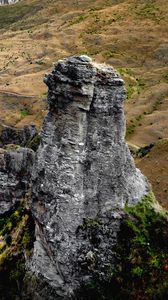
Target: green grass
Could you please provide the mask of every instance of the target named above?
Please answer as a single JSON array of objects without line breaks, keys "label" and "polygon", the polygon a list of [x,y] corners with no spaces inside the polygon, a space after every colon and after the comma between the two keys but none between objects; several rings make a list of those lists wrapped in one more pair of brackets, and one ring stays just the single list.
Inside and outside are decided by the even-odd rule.
[{"label": "green grass", "polygon": [[143,91],[145,87],[145,83],[143,79],[141,78],[136,78],[134,72],[131,68],[119,68],[117,69],[121,76],[122,76],[126,83],[127,93],[127,98],[128,100],[133,98],[134,97],[138,95]]},{"label": "green grass", "polygon": [[107,59],[114,57],[114,56],[117,52],[115,50],[111,50],[111,52],[109,49],[107,52],[106,50],[103,54],[103,57]]},{"label": "green grass", "polygon": [[128,100],[134,97],[135,96],[140,94],[143,90],[145,86],[145,84],[140,79],[136,79],[136,84],[128,84],[127,87],[127,98]]},{"label": "green grass", "polygon": [[44,61],[40,60],[35,61],[35,63],[39,65],[44,65],[45,64]]},{"label": "green grass", "polygon": [[[23,203],[20,203],[16,205],[16,206],[12,211],[5,214],[0,219],[0,235],[1,237],[5,237],[6,235],[10,235],[12,240],[12,233],[15,229],[19,228],[20,224],[24,217],[28,218],[28,215],[29,213],[25,208]],[[23,230],[21,236],[20,234],[20,239],[19,241],[22,245],[26,246],[29,241],[30,237],[30,229],[28,224],[28,227],[24,227],[23,225]],[[25,225],[29,223],[27,222],[25,222]],[[18,245],[17,245],[19,248],[19,242]],[[26,235],[26,239],[25,237]]]},{"label": "green grass", "polygon": [[86,15],[81,15],[79,16],[74,18],[70,21],[68,25],[70,26],[73,25],[83,22],[86,18],[87,19],[88,16]]},{"label": "green grass", "polygon": [[22,216],[21,218],[21,211],[22,209],[19,205],[16,210],[15,210],[10,214],[6,216],[6,214],[3,218],[3,215],[0,219],[0,236],[4,236],[6,233],[10,233],[10,231],[11,231],[13,227],[15,227],[17,223],[21,220]]},{"label": "green grass", "polygon": [[25,108],[26,109],[22,109],[20,112],[21,118],[23,118],[29,115],[29,110]]},{"label": "green grass", "polygon": [[125,76],[129,75],[130,76],[134,76],[134,73],[132,69],[130,68],[119,68],[117,69],[118,71],[121,75],[121,76]]},{"label": "green grass", "polygon": [[160,7],[156,5],[156,3],[148,1],[149,2],[144,5],[139,6],[137,10],[135,10],[137,17],[141,18],[150,19],[153,21],[158,23],[163,17],[163,13],[160,8]]}]

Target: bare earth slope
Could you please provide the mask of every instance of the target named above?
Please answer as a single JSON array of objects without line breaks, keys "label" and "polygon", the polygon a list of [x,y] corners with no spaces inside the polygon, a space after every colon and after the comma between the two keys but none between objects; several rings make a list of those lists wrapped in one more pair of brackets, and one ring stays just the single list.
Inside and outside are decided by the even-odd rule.
[{"label": "bare earth slope", "polygon": [[[156,143],[162,139],[168,137],[168,119],[167,115],[168,107],[168,27],[167,23],[168,13],[168,0],[127,0],[123,1],[111,0],[57,0],[23,0],[12,6],[0,6],[0,122],[7,125],[21,127],[32,122],[40,127],[45,113],[46,105],[45,101],[46,93],[46,86],[41,82],[45,72],[51,70],[53,61],[74,54],[87,54],[97,61],[113,65],[121,74],[126,82],[128,93],[128,97],[125,107],[127,119],[127,139],[130,143],[139,147],[145,146],[151,143]],[[142,159],[138,164],[153,183],[154,190],[164,204],[168,207],[166,200],[168,196],[168,191],[160,194],[155,177],[160,176],[159,190],[166,190],[159,170],[153,167],[158,159],[162,161],[166,183],[168,176],[168,161],[163,157],[168,155],[161,143],[158,150],[156,146],[154,155]]]}]

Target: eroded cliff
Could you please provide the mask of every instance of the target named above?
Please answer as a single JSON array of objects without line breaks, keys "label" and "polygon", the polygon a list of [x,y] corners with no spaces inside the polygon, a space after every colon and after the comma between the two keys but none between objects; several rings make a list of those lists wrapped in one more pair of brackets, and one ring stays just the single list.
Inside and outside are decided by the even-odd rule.
[{"label": "eroded cliff", "polygon": [[[0,285],[0,299],[49,300],[74,299],[78,300],[141,299],[145,300],[154,299],[167,299],[168,293],[168,274],[167,269],[168,255],[167,232],[168,214],[159,205],[152,194],[147,180],[136,167],[124,139],[125,133],[125,122],[123,108],[123,104],[126,94],[123,81],[113,68],[95,63],[87,56],[75,56],[59,61],[55,66],[51,74],[45,76],[44,81],[48,87],[48,99],[49,111],[44,121],[40,139],[34,127],[30,126],[22,131],[16,131],[10,128],[3,129],[1,135],[1,145],[7,148],[0,151],[0,211],[1,215],[0,230],[0,274],[3,279]],[[25,145],[31,145],[35,151],[40,140],[40,145],[36,153],[31,149],[9,144],[15,142],[14,138]],[[10,285],[10,289],[5,288]]]},{"label": "eroded cliff", "polygon": [[[106,280],[113,261],[113,253],[112,249],[115,244],[121,221],[123,217],[125,204],[136,205],[144,195],[148,193],[150,188],[146,179],[136,168],[124,139],[125,131],[125,122],[123,110],[123,104],[125,97],[125,90],[123,81],[115,71],[110,67],[93,63],[86,55],[78,57],[72,57],[58,62],[51,74],[45,76],[44,80],[49,89],[48,96],[49,112],[45,119],[42,131],[41,141],[33,171],[32,188],[32,199],[31,210],[34,216],[36,225],[36,240],[33,255],[29,265],[31,271],[54,288],[56,295],[64,298],[74,296],[76,290],[83,284],[90,283],[95,276],[100,279]],[[44,298],[42,288],[38,294]]]},{"label": "eroded cliff", "polygon": [[30,149],[24,148],[17,146],[13,145],[10,150],[0,149],[0,213],[1,215],[7,212],[14,207],[16,203],[20,202],[25,196],[30,186],[30,181],[33,163],[34,163],[34,152]]}]

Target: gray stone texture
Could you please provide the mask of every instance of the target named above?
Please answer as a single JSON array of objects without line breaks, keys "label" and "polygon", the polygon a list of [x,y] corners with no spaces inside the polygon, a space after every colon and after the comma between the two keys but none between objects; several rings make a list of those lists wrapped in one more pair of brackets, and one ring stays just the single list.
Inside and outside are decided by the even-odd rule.
[{"label": "gray stone texture", "polygon": [[22,128],[24,129],[17,129],[13,127],[5,126],[2,125],[1,127],[0,138],[0,147],[2,148],[7,145],[10,144],[14,144],[19,145],[23,147],[27,147],[26,146],[38,133],[36,126],[33,124],[29,125],[26,125]]},{"label": "gray stone texture", "polygon": [[62,60],[57,63],[51,74],[45,76],[44,80],[49,89],[48,94],[49,112],[45,119],[41,136],[42,140],[36,156],[36,161],[33,169],[32,196],[31,210],[36,224],[36,239],[32,258],[28,264],[31,272],[54,289],[54,296],[50,295],[44,296],[42,289],[35,295],[36,299],[70,299],[82,283],[86,283],[96,276],[100,279],[105,280],[113,259],[112,247],[116,242],[116,237],[120,225],[120,221],[124,214],[123,210],[126,203],[133,205],[138,203],[143,195],[147,194],[150,188],[146,179],[136,167],[124,139],[125,133],[125,122],[123,108],[123,104],[126,94],[123,81],[112,67],[96,64],[88,56],[79,56]]},{"label": "gray stone texture", "polygon": [[25,148],[18,147],[12,150],[8,150],[0,149],[0,214],[4,214],[14,207],[15,204],[23,199],[30,186],[30,182],[32,167],[34,160],[34,153],[32,150]]},{"label": "gray stone texture", "polygon": [[21,0],[0,0],[0,5],[8,5],[13,4]]}]

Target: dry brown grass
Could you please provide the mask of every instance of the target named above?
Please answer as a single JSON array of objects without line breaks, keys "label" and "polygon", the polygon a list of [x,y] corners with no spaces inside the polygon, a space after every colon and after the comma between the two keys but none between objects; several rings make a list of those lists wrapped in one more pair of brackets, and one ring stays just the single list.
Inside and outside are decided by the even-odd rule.
[{"label": "dry brown grass", "polygon": [[164,139],[160,141],[153,147],[153,148],[150,153],[139,161],[137,161],[137,165],[148,178],[152,185],[154,193],[155,193],[156,197],[164,207],[168,209],[168,200],[167,202],[168,196],[168,146],[168,139]]},{"label": "dry brown grass", "polygon": [[[112,65],[119,70],[126,82],[128,90],[128,98],[125,107],[127,122],[127,139],[130,143],[140,146],[144,146],[160,139],[168,137],[167,115],[168,109],[168,29],[168,0],[162,0],[122,0],[56,0],[23,0],[15,5],[4,9],[0,6],[0,90],[16,92],[25,95],[34,95],[34,98],[15,98],[7,97],[0,93],[0,118],[3,123],[19,127],[33,121],[40,127],[46,110],[45,102],[40,99],[45,99],[47,90],[42,80],[44,73],[51,70],[53,62],[68,55],[86,53],[99,62],[104,62]],[[19,113],[25,105],[28,112],[27,115]],[[12,102],[15,107],[11,107]]]}]

